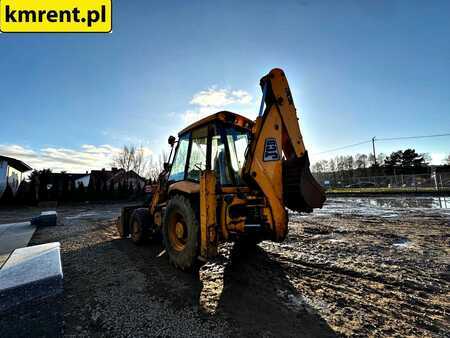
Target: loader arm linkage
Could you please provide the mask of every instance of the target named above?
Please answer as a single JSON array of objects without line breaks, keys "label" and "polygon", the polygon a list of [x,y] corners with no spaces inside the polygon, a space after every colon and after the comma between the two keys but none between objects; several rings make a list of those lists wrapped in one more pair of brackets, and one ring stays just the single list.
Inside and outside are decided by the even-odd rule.
[{"label": "loader arm linkage", "polygon": [[252,130],[252,138],[246,158],[243,174],[256,184],[266,197],[270,206],[273,220],[272,224],[273,228],[274,240],[282,241],[287,233],[287,216],[286,207],[294,211],[305,212],[310,212],[315,208],[321,208],[325,200],[324,190],[316,181],[310,172],[308,154],[305,148],[301,134],[296,110],[286,76],[281,69],[274,69],[260,80],[263,93],[260,113],[256,120]]}]

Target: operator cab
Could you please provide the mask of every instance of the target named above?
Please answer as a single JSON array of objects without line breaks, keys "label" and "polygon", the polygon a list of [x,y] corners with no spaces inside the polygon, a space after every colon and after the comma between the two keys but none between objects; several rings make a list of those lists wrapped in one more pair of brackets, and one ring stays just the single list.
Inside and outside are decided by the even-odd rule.
[{"label": "operator cab", "polygon": [[200,193],[200,179],[202,172],[206,170],[214,172],[216,181],[217,192],[217,216],[221,227],[219,237],[226,240],[245,234],[252,233],[255,240],[260,240],[265,232],[267,218],[263,216],[261,209],[267,206],[263,196],[256,196],[256,189],[252,193],[244,180],[242,173],[245,163],[247,149],[250,143],[251,131],[254,122],[242,116],[229,112],[220,112],[203,119],[180,132],[178,142],[168,178],[169,194],[176,191],[189,194],[195,194]]},{"label": "operator cab", "polygon": [[217,182],[222,186],[241,186],[245,185],[242,179],[242,171],[245,161],[245,154],[250,141],[251,129],[253,122],[242,116],[227,111],[223,111],[207,117],[182,130],[179,134],[179,138],[174,157],[170,170],[168,180],[170,184],[182,181],[189,181],[193,183],[199,183],[201,172],[205,170],[213,170],[216,174]]}]

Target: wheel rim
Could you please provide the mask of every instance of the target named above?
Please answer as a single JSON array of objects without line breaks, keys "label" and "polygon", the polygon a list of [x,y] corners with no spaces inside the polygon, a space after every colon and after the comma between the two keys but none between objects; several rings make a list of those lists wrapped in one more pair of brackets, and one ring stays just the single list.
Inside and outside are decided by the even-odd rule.
[{"label": "wheel rim", "polygon": [[181,214],[176,213],[171,219],[169,223],[168,232],[171,245],[176,251],[182,251],[186,246],[188,236],[186,224]]}]

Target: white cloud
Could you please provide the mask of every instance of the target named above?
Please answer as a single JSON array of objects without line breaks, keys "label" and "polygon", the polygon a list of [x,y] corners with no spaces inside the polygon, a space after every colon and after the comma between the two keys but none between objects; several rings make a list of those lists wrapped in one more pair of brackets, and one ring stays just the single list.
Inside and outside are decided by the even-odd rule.
[{"label": "white cloud", "polygon": [[[49,168],[54,172],[66,171],[71,172],[77,172],[81,173],[95,169],[110,168],[114,157],[120,152],[120,148],[105,144],[100,146],[85,144],[79,149],[57,148],[49,147],[38,150],[36,150],[18,145],[14,145],[0,144],[0,155],[16,158],[28,164],[34,169],[40,169]],[[143,147],[145,157],[149,158],[153,154],[150,148]]]},{"label": "white cloud", "polygon": [[235,103],[247,103],[251,101],[251,96],[246,92],[242,90],[231,91],[227,89],[217,89],[215,86],[210,88],[199,92],[194,95],[189,104],[197,105],[203,107],[221,107],[229,105]]},{"label": "white cloud", "polygon": [[241,90],[236,90],[231,92],[231,94],[236,98],[237,98],[239,103],[244,104],[249,104],[252,102],[252,98],[248,92]]},{"label": "white cloud", "polygon": [[431,164],[436,165],[446,164],[445,163],[448,155],[444,153],[432,153],[430,154],[431,158]]},{"label": "white cloud", "polygon": [[201,118],[225,109],[232,109],[242,114],[243,110],[245,115],[252,115],[248,113],[249,109],[252,104],[252,96],[247,92],[243,90],[233,90],[223,89],[215,87],[210,88],[199,92],[194,95],[189,104],[196,106],[194,107],[196,108],[185,111],[182,115],[182,119],[185,124],[194,122]]},{"label": "white cloud", "polygon": [[[35,151],[23,147],[18,145],[10,145],[8,146],[0,145],[0,151],[2,154],[3,156],[3,152],[6,152],[5,156],[9,156],[8,153],[16,154],[16,155],[20,156],[29,157],[33,157],[36,155]],[[3,150],[3,147],[7,147],[7,150]]]},{"label": "white cloud", "polygon": [[209,115],[216,113],[222,109],[218,107],[201,107],[195,110],[189,110],[185,111],[182,115],[182,117],[184,124],[189,124]]}]

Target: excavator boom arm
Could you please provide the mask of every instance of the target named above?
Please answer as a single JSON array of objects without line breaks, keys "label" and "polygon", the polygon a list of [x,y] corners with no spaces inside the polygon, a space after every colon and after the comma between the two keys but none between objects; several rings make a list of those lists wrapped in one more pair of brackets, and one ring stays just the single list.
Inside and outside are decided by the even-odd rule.
[{"label": "excavator boom arm", "polygon": [[[270,107],[274,105],[280,115],[284,127],[282,145],[284,155],[288,158],[297,157],[302,157],[305,152],[305,147],[303,141],[302,135],[300,131],[299,120],[288,83],[283,71],[280,69],[273,69],[270,73],[262,78],[260,82],[264,94],[261,107],[262,106]],[[269,113],[270,110],[266,109],[265,114]]]},{"label": "excavator boom arm", "polygon": [[287,232],[287,220],[286,207],[295,211],[304,212],[310,212],[315,208],[321,208],[325,200],[325,193],[310,172],[308,154],[305,148],[298,121],[298,117],[286,76],[281,69],[274,69],[260,80],[263,92],[263,96],[260,113],[252,130],[252,138],[247,155],[243,173],[247,177],[259,187],[268,200],[272,212],[274,240],[283,240]]}]

